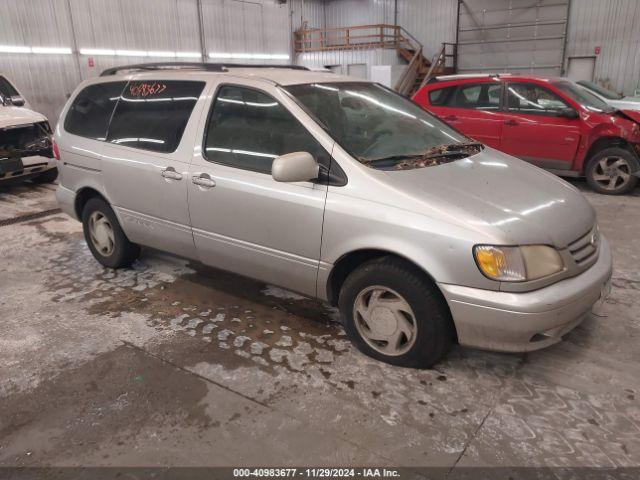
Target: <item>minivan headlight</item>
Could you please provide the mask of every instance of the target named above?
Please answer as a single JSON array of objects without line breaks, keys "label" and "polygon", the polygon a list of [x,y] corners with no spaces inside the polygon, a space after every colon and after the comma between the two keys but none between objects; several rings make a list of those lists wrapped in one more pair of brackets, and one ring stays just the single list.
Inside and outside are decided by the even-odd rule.
[{"label": "minivan headlight", "polygon": [[564,269],[564,263],[559,253],[555,248],[544,245],[533,245],[510,247],[486,245],[476,245],[473,250],[474,258],[479,269],[487,277],[495,280],[516,282],[534,280],[560,272]]}]

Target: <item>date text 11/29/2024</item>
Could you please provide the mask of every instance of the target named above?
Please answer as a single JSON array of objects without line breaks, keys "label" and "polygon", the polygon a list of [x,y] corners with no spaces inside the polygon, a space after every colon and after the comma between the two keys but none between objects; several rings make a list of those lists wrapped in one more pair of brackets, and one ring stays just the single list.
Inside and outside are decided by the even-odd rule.
[{"label": "date text 11/29/2024", "polygon": [[400,478],[400,474],[398,470],[385,468],[239,468],[233,470],[233,478],[302,478],[306,479],[315,478]]}]

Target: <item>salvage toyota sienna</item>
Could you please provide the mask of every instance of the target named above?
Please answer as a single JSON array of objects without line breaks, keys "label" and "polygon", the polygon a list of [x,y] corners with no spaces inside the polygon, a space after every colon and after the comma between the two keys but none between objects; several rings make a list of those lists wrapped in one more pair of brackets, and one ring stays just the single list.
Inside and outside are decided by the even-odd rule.
[{"label": "salvage toyota sienna", "polygon": [[336,304],[345,328],[353,343],[364,353],[391,364],[427,368],[442,358],[455,341],[467,346],[509,352],[530,351],[554,344],[588,315],[593,305],[607,296],[612,266],[609,242],[599,233],[593,208],[576,189],[550,173],[471,140],[405,98],[380,85],[348,77],[296,67],[261,68],[214,64],[150,64],[110,69],[78,86],[63,111],[54,136],[61,156],[57,197],[64,211],[82,221],[87,245],[99,263],[110,268],[128,267],[137,259],[141,246],[149,246]]}]

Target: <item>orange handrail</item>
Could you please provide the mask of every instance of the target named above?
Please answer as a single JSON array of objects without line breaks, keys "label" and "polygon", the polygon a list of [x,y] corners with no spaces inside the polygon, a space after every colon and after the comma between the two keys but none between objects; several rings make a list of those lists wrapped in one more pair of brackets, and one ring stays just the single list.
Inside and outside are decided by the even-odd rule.
[{"label": "orange handrail", "polygon": [[296,53],[316,52],[321,51],[354,49],[375,48],[398,48],[404,45],[415,50],[420,44],[400,26],[387,24],[373,24],[344,27],[324,28],[308,28],[304,26],[296,31],[294,35],[294,46]]}]

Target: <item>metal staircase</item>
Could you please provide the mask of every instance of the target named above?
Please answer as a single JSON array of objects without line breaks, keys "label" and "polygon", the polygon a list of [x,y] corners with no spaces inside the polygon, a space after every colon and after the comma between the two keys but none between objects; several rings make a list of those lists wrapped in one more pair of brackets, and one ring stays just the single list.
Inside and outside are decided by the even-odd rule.
[{"label": "metal staircase", "polygon": [[294,44],[295,52],[299,54],[314,52],[384,48],[392,48],[396,50],[398,55],[407,62],[407,67],[394,86],[395,90],[402,94],[410,97],[432,77],[445,74],[455,73],[457,65],[457,46],[453,43],[443,43],[438,53],[430,60],[424,56],[422,44],[405,29],[397,25],[382,24],[320,29],[321,28],[308,28],[306,23],[294,33]]}]

